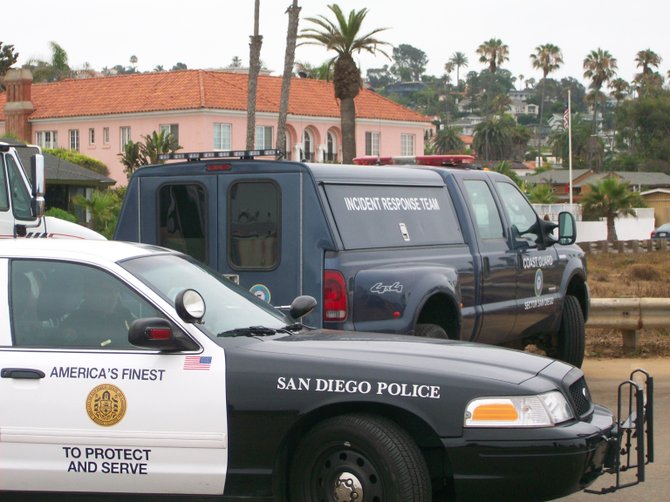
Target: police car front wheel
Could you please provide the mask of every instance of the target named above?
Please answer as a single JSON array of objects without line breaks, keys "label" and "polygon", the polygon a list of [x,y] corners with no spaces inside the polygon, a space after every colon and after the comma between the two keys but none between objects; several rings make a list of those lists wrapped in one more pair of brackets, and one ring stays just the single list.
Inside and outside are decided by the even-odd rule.
[{"label": "police car front wheel", "polygon": [[290,500],[298,502],[331,501],[363,501],[396,502],[406,501],[427,502],[431,501],[431,486],[427,467],[421,452],[409,435],[391,420],[369,414],[350,414],[331,418],[318,424],[306,433],[299,443],[292,461],[290,472]]}]

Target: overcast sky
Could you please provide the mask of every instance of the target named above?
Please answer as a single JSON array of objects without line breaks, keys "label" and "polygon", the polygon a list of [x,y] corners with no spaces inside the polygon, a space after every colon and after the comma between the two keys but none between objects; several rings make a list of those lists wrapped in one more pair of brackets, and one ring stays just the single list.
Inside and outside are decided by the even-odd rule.
[{"label": "overcast sky", "polygon": [[[365,6],[369,9],[363,31],[384,27],[389,29],[377,36],[393,45],[408,44],[424,51],[429,59],[426,73],[437,76],[444,75],[444,65],[455,51],[466,53],[470,67],[461,70],[461,78],[469,71],[482,69],[475,51],[481,43],[491,38],[498,38],[508,45],[510,60],[502,66],[517,76],[540,78],[541,72],[533,70],[528,56],[538,44],[553,43],[562,49],[565,65],[550,77],[557,78],[572,76],[583,81],[582,59],[591,51],[600,47],[609,51],[618,60],[620,77],[630,81],[636,72],[634,58],[637,51],[650,48],[664,58],[660,68],[664,77],[670,67],[670,6],[660,0],[584,0],[580,1],[512,0],[475,0],[459,1],[437,0],[338,0],[345,13]],[[237,56],[247,65],[249,57],[249,37],[253,32],[254,0],[161,0],[116,0],[109,2],[90,0],[34,0],[13,4],[11,17],[5,16],[0,41],[13,45],[20,54],[19,65],[32,58],[49,60],[50,54],[49,41],[55,41],[67,51],[71,68],[81,68],[86,62],[98,70],[120,64],[128,66],[131,55],[137,56],[139,71],[148,71],[160,65],[168,69],[178,62],[186,64],[189,69],[225,67]],[[285,12],[292,0],[261,0],[260,32],[263,36],[261,59],[274,75],[282,75],[288,17]],[[318,65],[335,55],[313,45],[297,48],[296,61]],[[330,14],[326,0],[301,0],[301,29],[311,25],[303,18]],[[380,56],[363,54],[357,58],[363,74],[369,68],[378,68],[391,62]]]}]

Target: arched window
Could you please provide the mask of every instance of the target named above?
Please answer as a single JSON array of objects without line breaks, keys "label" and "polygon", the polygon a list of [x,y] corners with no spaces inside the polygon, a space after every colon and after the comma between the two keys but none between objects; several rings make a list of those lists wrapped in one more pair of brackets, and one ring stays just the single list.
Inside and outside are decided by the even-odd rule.
[{"label": "arched window", "polygon": [[301,160],[308,161],[314,161],[313,140],[312,135],[306,128],[303,135],[303,159]]},{"label": "arched window", "polygon": [[327,134],[327,145],[326,152],[324,152],[324,162],[337,162],[337,140],[335,134],[329,131]]}]

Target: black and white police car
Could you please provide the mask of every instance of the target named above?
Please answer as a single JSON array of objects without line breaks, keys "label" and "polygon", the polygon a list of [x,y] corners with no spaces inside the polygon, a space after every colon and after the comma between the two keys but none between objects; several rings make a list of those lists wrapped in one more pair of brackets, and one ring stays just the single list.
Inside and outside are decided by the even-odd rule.
[{"label": "black and white police car", "polygon": [[313,306],[313,299],[300,296],[283,314],[187,256],[154,246],[114,242],[55,240],[13,240],[0,243],[0,281],[4,283],[0,308],[0,492],[108,493],[222,495],[224,500],[343,501],[429,501],[449,498],[550,499],[583,489],[605,472],[621,470],[620,451],[628,450],[639,470],[651,459],[640,440],[650,426],[651,384],[631,382],[635,420],[617,420],[609,410],[592,403],[582,370],[555,360],[501,348],[446,340],[308,329],[296,321]]}]

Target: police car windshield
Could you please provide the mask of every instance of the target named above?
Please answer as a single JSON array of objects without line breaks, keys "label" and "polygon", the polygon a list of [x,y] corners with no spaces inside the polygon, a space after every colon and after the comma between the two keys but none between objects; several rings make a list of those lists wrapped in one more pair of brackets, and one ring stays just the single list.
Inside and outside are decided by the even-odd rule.
[{"label": "police car windshield", "polygon": [[205,300],[206,310],[202,324],[196,325],[211,337],[216,338],[217,334],[231,332],[253,326],[263,326],[275,329],[283,328],[289,321],[284,315],[269,305],[223,277],[215,271],[192,259],[174,255],[151,255],[124,261],[119,264],[130,272],[173,306],[178,293],[185,289],[193,289],[199,292]]}]

